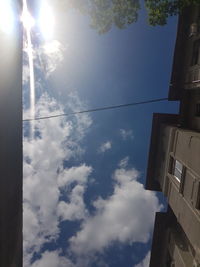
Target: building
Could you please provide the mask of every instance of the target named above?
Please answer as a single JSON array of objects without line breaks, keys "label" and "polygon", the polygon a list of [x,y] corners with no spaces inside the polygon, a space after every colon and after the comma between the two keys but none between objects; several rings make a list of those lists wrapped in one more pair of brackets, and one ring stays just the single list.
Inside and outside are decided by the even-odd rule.
[{"label": "building", "polygon": [[174,54],[174,59],[172,71],[171,81],[169,91],[169,100],[180,100],[181,102],[180,114],[182,127],[200,131],[200,6],[193,6],[186,9],[180,17],[178,25],[177,37]]},{"label": "building", "polygon": [[194,6],[184,10],[182,14],[179,18],[178,28],[169,94],[169,101],[180,100],[180,111],[178,115],[172,114],[162,114],[154,113],[153,118],[151,140],[147,172],[146,189],[157,191],[162,191],[166,198],[169,206],[167,213],[158,213],[156,216],[151,257],[150,263],[150,267],[166,267],[170,266],[179,267],[195,267],[200,266],[200,6]]},{"label": "building", "polygon": [[183,267],[187,266],[194,267],[199,266],[195,260],[195,256],[193,248],[190,243],[181,227],[169,206],[168,211],[165,213],[160,212],[156,213],[155,223],[154,240],[151,252],[150,266],[155,266],[170,267],[174,266]]},{"label": "building", "polygon": [[[16,18],[16,23],[14,26],[14,31],[8,35],[4,34],[0,28],[1,65],[0,70],[1,81],[0,79],[0,267],[22,267],[22,194],[22,31],[20,23]],[[12,1],[12,7],[14,11],[14,14],[21,14],[21,10],[22,0]]]},{"label": "building", "polygon": [[169,100],[179,100],[183,96],[184,90],[182,89],[196,89],[200,88],[200,71],[199,67],[200,61],[200,6],[193,6],[185,9],[179,17],[176,42],[174,53],[174,56],[171,80],[169,91]]},{"label": "building", "polygon": [[[169,114],[160,114],[156,113],[153,117],[152,133],[151,140],[147,173],[146,190],[162,191],[166,197],[171,211],[170,216],[167,214],[161,215],[157,215],[156,219],[154,235],[159,231],[163,234],[162,242],[154,241],[152,245],[161,251],[156,253],[152,249],[152,257],[159,255],[166,249],[165,258],[160,257],[164,261],[170,258],[174,265],[164,265],[164,263],[156,265],[153,259],[151,259],[152,263],[149,267],[170,266],[183,267],[200,266],[200,238],[200,133],[186,129],[180,128],[179,119],[179,115]],[[186,251],[184,246],[179,246],[179,254],[175,253],[174,249],[171,242],[166,236],[170,233],[174,236],[176,229],[179,229],[179,234],[172,238],[183,240],[189,249]],[[191,261],[185,262],[185,265],[182,264],[180,258],[181,253],[185,254],[189,255],[185,258],[191,258]],[[163,230],[159,230],[160,224],[160,220],[163,220],[164,225]],[[167,223],[167,217],[173,223]],[[165,249],[161,248],[164,241]],[[195,264],[191,266],[191,262]]]}]

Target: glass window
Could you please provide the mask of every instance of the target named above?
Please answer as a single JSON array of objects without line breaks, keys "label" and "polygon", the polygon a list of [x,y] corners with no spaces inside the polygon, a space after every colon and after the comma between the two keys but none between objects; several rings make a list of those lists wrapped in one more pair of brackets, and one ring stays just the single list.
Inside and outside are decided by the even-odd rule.
[{"label": "glass window", "polygon": [[178,181],[180,182],[181,180],[183,169],[183,165],[177,160],[175,160],[173,174]]}]

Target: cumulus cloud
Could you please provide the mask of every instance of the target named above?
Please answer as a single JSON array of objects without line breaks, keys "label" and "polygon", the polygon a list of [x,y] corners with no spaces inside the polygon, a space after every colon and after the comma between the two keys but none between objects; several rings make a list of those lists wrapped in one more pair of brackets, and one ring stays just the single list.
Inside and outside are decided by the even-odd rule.
[{"label": "cumulus cloud", "polygon": [[31,266],[32,267],[74,267],[73,263],[68,259],[65,257],[59,255],[59,251],[55,251],[49,252],[51,251],[45,251],[40,259],[34,262]]},{"label": "cumulus cloud", "polygon": [[111,141],[106,141],[106,142],[101,144],[101,146],[100,146],[98,151],[100,152],[98,153],[102,153],[106,152],[106,151],[111,149],[112,145]]},{"label": "cumulus cloud", "polygon": [[133,131],[132,130],[120,129],[120,134],[123,140],[128,140],[128,139],[132,140],[134,138]]},{"label": "cumulus cloud", "polygon": [[[57,239],[60,231],[59,226],[59,222],[63,220],[75,220],[83,218],[87,212],[83,199],[83,195],[85,191],[92,168],[83,164],[69,168],[65,168],[63,162],[77,156],[80,152],[79,145],[79,141],[83,138],[86,131],[91,125],[91,121],[88,115],[84,115],[81,119],[76,117],[72,117],[70,121],[65,118],[50,119],[41,121],[36,121],[34,126],[35,130],[35,138],[31,139],[25,135],[23,147],[24,159],[24,171],[23,193],[24,203],[23,207],[24,211],[23,218],[24,258],[24,266],[29,267],[31,259],[34,253],[39,251],[44,243],[50,242]],[[36,105],[36,112],[37,116],[54,115],[52,114],[64,113],[63,107],[57,103],[55,99],[51,98],[45,93],[40,98]],[[66,200],[60,200],[60,196],[64,194],[67,196]],[[29,127],[25,124],[24,128],[25,133]],[[24,111],[24,116],[28,116],[28,111]],[[47,258],[45,253],[44,257],[43,262]],[[55,258],[55,254],[50,255]],[[61,267],[66,265],[57,265]],[[44,266],[42,265],[33,265],[36,266]],[[75,137],[78,136],[78,141]]]},{"label": "cumulus cloud", "polygon": [[115,182],[113,194],[106,199],[98,198],[93,204],[96,210],[95,216],[90,216],[82,223],[80,231],[70,239],[71,249],[76,255],[81,256],[89,255],[96,252],[104,252],[102,251],[114,242],[127,243],[131,244],[134,242],[140,242],[144,243],[148,241],[153,227],[155,212],[161,209],[161,207],[156,196],[153,192],[145,190],[142,184],[137,181],[139,174],[136,169],[131,169],[119,168],[114,172],[113,177],[114,182]]},{"label": "cumulus cloud", "polygon": [[59,202],[58,207],[57,213],[59,217],[60,217],[62,221],[65,220],[71,220],[69,221],[79,220],[85,218],[87,214],[87,210],[84,203],[83,198],[83,196],[85,192],[85,187],[80,185],[76,185],[68,195],[69,201],[70,202],[61,201]]},{"label": "cumulus cloud", "polygon": [[142,262],[134,266],[135,267],[149,267],[150,259],[150,250],[145,257],[142,261]]},{"label": "cumulus cloud", "polygon": [[[84,202],[84,194],[92,172],[92,167],[83,163],[72,167],[66,167],[63,162],[77,156],[80,152],[79,143],[86,133],[91,124],[91,120],[88,116],[83,114],[82,117],[75,116],[69,120],[65,118],[50,119],[41,121],[36,121],[35,126],[35,138],[31,139],[25,135],[24,140],[24,182],[23,186],[24,196],[24,227],[23,231],[24,237],[24,267],[37,267],[54,266],[59,267],[90,266],[91,262],[100,262],[95,255],[96,252],[102,252],[114,242],[126,243],[141,242],[147,242],[149,238],[153,224],[155,212],[161,209],[158,200],[153,192],[145,190],[142,184],[137,181],[139,174],[137,170],[128,168],[128,156],[121,160],[112,177],[114,185],[113,192],[108,198],[104,199],[100,197],[92,203],[95,209],[94,215],[90,214]],[[69,241],[70,247],[70,251],[76,260],[73,262],[68,258],[61,256],[59,251],[46,251],[42,253],[41,257],[31,264],[31,259],[35,252],[39,252],[44,244],[56,240],[60,234],[59,223],[66,220],[71,221],[79,220],[80,224],[80,229]],[[43,116],[56,114],[64,112],[63,107],[57,103],[55,99],[51,98],[46,94],[43,94],[37,103],[36,108],[36,112],[37,116]],[[69,109],[73,110],[75,106],[81,109],[81,103],[77,96],[73,94]],[[28,116],[28,111],[25,111],[24,116]],[[102,262],[100,266],[107,265]]]},{"label": "cumulus cloud", "polygon": [[[68,202],[62,201],[59,202],[57,210],[57,214],[60,218],[61,221],[65,220],[69,220],[71,221],[83,219],[87,216],[88,212],[85,206],[83,199],[87,183],[88,183],[88,178],[92,172],[92,168],[89,166],[87,166],[84,164],[81,165],[76,167],[67,168],[61,173],[60,174],[57,179],[59,188],[64,189],[68,192],[65,193],[69,200]],[[70,192],[68,191],[67,190],[72,183],[76,183],[76,184]]]},{"label": "cumulus cloud", "polygon": [[87,182],[88,175],[91,173],[92,169],[91,167],[87,166],[84,164],[83,164],[78,167],[76,167],[66,168],[58,177],[58,183],[60,187],[67,186],[71,184],[71,183],[75,181],[80,184],[84,184],[83,185]]}]

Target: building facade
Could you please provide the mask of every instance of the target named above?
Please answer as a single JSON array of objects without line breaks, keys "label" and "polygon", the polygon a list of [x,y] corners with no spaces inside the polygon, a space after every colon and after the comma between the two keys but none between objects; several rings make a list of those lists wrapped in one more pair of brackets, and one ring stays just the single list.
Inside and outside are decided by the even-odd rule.
[{"label": "building facade", "polygon": [[[147,174],[146,190],[162,191],[166,198],[172,212],[176,220],[177,227],[180,228],[187,238],[185,242],[189,245],[187,246],[192,248],[193,255],[191,253],[192,261],[195,265],[185,263],[185,265],[178,264],[178,258],[174,257],[178,254],[169,254],[171,257],[174,265],[165,265],[180,267],[200,266],[200,133],[186,129],[181,128],[179,122],[179,116],[172,114],[154,114],[153,121],[151,141]],[[149,265],[154,267],[157,265]]]},{"label": "building facade", "polygon": [[172,114],[162,114],[154,113],[153,118],[151,140],[147,172],[146,189],[157,191],[162,191],[166,197],[168,204],[168,209],[167,213],[158,213],[156,216],[151,256],[150,267],[200,267],[200,6],[194,6],[184,10],[179,19],[177,35],[169,94],[169,101],[180,100],[180,111],[178,115]]},{"label": "building facade", "polygon": [[180,100],[183,93],[183,89],[189,90],[191,89],[200,88],[200,71],[199,67],[200,63],[200,6],[192,6],[185,9],[179,17],[176,42],[174,53],[174,56],[172,72],[170,87],[169,92],[169,100]]},{"label": "building facade", "polygon": [[155,223],[154,240],[152,248],[152,253],[150,261],[150,266],[175,267],[173,266],[179,267],[183,267],[188,266],[195,267],[199,266],[195,259],[195,254],[193,248],[190,243],[187,237],[182,229],[170,207],[168,207],[168,211],[165,213],[160,212],[156,213]]},{"label": "building facade", "polygon": [[180,100],[180,122],[183,128],[188,128],[194,130],[200,131],[200,5],[198,6],[193,6],[184,10],[182,14],[179,18],[178,26],[176,43],[175,47],[173,65],[170,85],[169,92],[169,100]]}]

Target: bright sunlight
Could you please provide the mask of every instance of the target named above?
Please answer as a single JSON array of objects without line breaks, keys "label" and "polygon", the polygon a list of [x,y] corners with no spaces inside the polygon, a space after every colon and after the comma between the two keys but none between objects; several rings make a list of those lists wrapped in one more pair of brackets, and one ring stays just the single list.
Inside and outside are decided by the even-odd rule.
[{"label": "bright sunlight", "polygon": [[52,38],[55,21],[52,8],[47,4],[47,2],[42,1],[40,9],[38,21],[40,30],[44,38],[47,39],[47,40]]},{"label": "bright sunlight", "polygon": [[11,33],[13,31],[14,27],[14,14],[11,0],[8,0],[4,1],[0,1],[0,31],[3,31],[5,33]]}]

